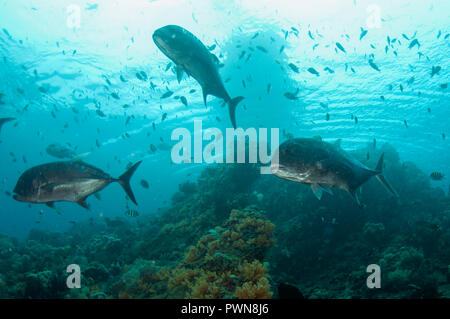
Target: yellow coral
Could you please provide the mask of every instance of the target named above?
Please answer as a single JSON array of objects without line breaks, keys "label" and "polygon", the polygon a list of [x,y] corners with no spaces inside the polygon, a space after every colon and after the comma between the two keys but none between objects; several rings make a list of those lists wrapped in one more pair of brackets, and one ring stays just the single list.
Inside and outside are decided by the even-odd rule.
[{"label": "yellow coral", "polygon": [[191,245],[188,252],[185,256],[185,263],[190,263],[198,259],[199,257],[199,251],[196,247],[192,246]]},{"label": "yellow coral", "polygon": [[270,290],[269,280],[265,277],[259,279],[257,283],[250,282],[246,282],[240,287],[236,288],[235,295],[240,299],[266,299],[271,298],[273,294]]},{"label": "yellow coral", "polygon": [[221,279],[216,273],[210,272],[201,274],[196,280],[195,283],[192,287],[191,294],[186,295],[188,298],[207,299],[217,298],[221,297],[220,294],[220,285]]},{"label": "yellow coral", "polygon": [[235,241],[235,240],[239,239],[242,235],[238,233],[233,231],[231,234],[231,240]]},{"label": "yellow coral", "polygon": [[226,230],[228,231],[225,231],[220,235],[224,238],[226,238],[230,236],[231,232],[230,230]]},{"label": "yellow coral", "polygon": [[[216,227],[198,240],[197,245],[189,247],[185,254],[183,261],[174,266],[167,268],[162,268],[157,274],[146,275],[142,274],[136,285],[140,291],[146,291],[145,295],[156,294],[155,290],[164,286],[169,290],[169,297],[174,296],[178,298],[183,295],[188,298],[270,298],[272,294],[268,278],[267,267],[257,259],[263,258],[266,250],[274,244],[273,235],[274,225],[258,212],[250,210],[232,210],[229,219],[220,227]],[[187,226],[186,221],[167,227],[165,231],[174,231],[178,228]],[[128,293],[120,292],[118,297],[129,298]],[[199,220],[194,220],[190,223],[197,223]]]},{"label": "yellow coral", "polygon": [[241,239],[238,240],[234,242],[233,243],[233,247],[238,249],[243,250],[245,246],[245,242]]},{"label": "yellow coral", "polygon": [[238,267],[239,272],[243,275],[245,281],[249,281],[256,282],[262,277],[265,276],[266,272],[266,266],[259,261],[255,260],[251,263],[250,263],[246,261]]}]

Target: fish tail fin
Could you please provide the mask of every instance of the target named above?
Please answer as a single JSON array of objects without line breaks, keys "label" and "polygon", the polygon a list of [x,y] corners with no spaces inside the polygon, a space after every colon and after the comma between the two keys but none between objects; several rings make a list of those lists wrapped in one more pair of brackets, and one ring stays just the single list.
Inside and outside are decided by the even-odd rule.
[{"label": "fish tail fin", "polygon": [[137,203],[134,195],[130,185],[130,180],[132,176],[138,167],[142,162],[143,161],[140,161],[135,164],[123,174],[119,177],[117,181],[122,187],[130,199],[137,205]]},{"label": "fish tail fin", "polygon": [[386,179],[383,174],[384,158],[384,153],[382,153],[375,169],[376,174],[375,176],[382,185],[391,193],[396,197],[399,197],[398,193],[395,190]]},{"label": "fish tail fin", "polygon": [[229,109],[229,113],[232,124],[235,129],[236,129],[235,111],[237,106],[244,98],[243,96],[238,96],[228,101]]}]

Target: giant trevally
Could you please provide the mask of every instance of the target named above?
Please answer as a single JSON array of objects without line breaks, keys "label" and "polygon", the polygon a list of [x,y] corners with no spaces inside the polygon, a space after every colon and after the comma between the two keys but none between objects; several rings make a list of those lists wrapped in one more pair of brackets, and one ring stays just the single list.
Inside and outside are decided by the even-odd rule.
[{"label": "giant trevally", "polygon": [[156,30],[153,35],[153,39],[158,48],[170,59],[176,64],[178,81],[180,81],[184,72],[193,77],[202,87],[204,103],[206,104],[207,95],[212,95],[221,98],[228,104],[230,117],[233,127],[236,128],[235,112],[237,104],[244,98],[239,96],[232,99],[227,92],[220,77],[218,70],[218,66],[219,62],[217,57],[209,51],[207,47],[196,37],[189,31],[177,25],[168,25]]},{"label": "giant trevally", "polygon": [[44,203],[52,208],[55,202],[64,201],[75,202],[83,207],[89,209],[85,198],[101,190],[113,182],[118,182],[123,188],[130,199],[137,205],[136,200],[130,185],[130,179],[133,174],[142,161],[138,162],[132,166],[122,175],[118,178],[113,178],[108,174],[97,168],[81,161],[76,160],[74,161],[64,161],[45,164],[33,167],[24,172],[20,177],[14,189],[15,194],[13,198],[18,201],[36,203]]},{"label": "giant trevally", "polygon": [[278,154],[278,161],[272,161],[271,168],[273,174],[281,178],[292,181],[311,185],[313,191],[317,198],[321,199],[323,190],[331,193],[330,187],[335,187],[343,189],[350,193],[360,206],[357,189],[374,175],[393,195],[398,196],[395,190],[390,185],[382,174],[384,153],[381,156],[375,170],[371,170],[348,154],[337,145],[334,145],[315,138],[297,138],[291,139],[281,144],[274,154],[275,158]]},{"label": "giant trevally", "polygon": [[0,118],[0,131],[1,133],[1,129],[3,125],[7,122],[15,120],[15,118]]}]

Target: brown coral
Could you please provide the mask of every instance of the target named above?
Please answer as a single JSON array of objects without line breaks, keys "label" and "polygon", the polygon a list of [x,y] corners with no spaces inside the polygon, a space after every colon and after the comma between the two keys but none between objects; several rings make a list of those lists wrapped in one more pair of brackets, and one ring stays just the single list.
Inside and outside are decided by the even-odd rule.
[{"label": "brown coral", "polygon": [[267,250],[274,242],[272,233],[275,226],[259,212],[247,209],[242,211],[236,210],[231,211],[230,218],[221,226],[209,231],[206,235],[200,238],[196,246],[190,246],[185,256],[184,261],[171,269],[170,275],[160,276],[168,279],[168,289],[182,288],[188,298],[230,298],[234,297],[245,298],[270,298],[272,295],[268,278],[267,267],[256,258],[262,258]]},{"label": "brown coral", "polygon": [[245,281],[251,281],[255,282],[257,281],[266,274],[266,266],[259,261],[255,260],[251,263],[250,263],[246,261],[238,267],[239,272],[241,273],[244,278]]},{"label": "brown coral", "polygon": [[270,285],[268,280],[266,277],[262,277],[256,283],[250,282],[246,282],[240,287],[236,288],[235,295],[240,299],[266,299],[271,298],[273,294],[270,290]]},{"label": "brown coral", "polygon": [[[259,212],[251,209],[244,210],[233,210],[228,220],[221,227],[216,227],[200,238],[195,246],[189,246],[182,262],[170,267],[162,268],[155,272],[154,264],[149,265],[147,271],[141,270],[136,284],[131,285],[137,290],[132,293],[141,296],[159,296],[163,295],[169,298],[270,298],[272,295],[268,278],[267,267],[260,260],[264,258],[266,251],[274,244],[273,235],[274,225]],[[121,290],[118,297],[126,298],[131,294]],[[178,227],[179,225],[172,225],[169,227]],[[164,291],[160,290],[165,287]]]}]

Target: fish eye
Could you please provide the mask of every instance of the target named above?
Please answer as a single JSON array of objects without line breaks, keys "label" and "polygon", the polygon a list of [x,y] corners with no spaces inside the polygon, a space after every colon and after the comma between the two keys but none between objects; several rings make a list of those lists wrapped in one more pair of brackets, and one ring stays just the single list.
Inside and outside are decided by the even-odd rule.
[{"label": "fish eye", "polygon": [[176,35],[174,34],[173,33],[171,37],[172,39],[176,38]]}]

